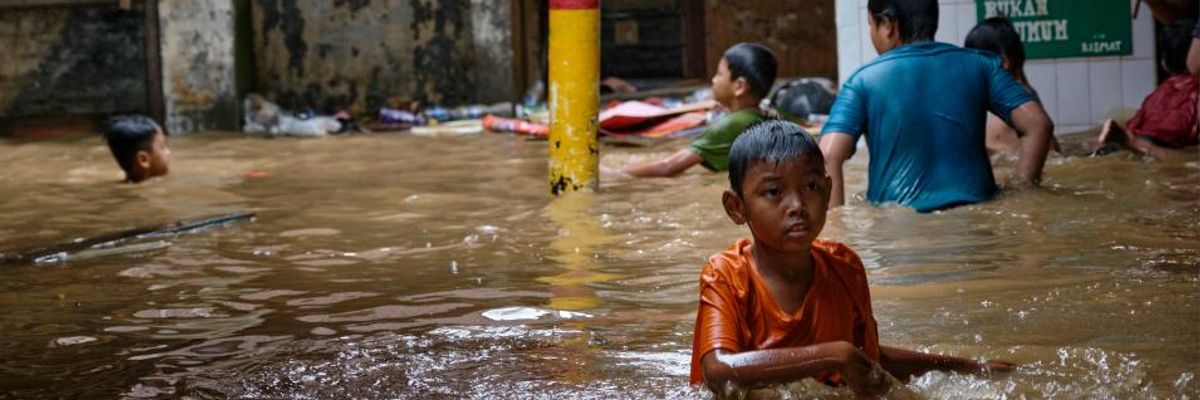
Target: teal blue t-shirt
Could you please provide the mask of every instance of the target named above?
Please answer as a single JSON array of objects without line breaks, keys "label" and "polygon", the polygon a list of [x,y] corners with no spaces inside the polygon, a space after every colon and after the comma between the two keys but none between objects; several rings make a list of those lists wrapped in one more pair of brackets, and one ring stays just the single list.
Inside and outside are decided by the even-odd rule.
[{"label": "teal blue t-shirt", "polygon": [[870,156],[867,199],[876,204],[898,203],[925,212],[989,200],[997,191],[985,146],[987,111],[1011,123],[1011,110],[1035,99],[1001,67],[999,58],[988,53],[938,42],[919,42],[892,50],[860,68],[844,82],[822,133],[837,132],[851,134],[856,140],[865,133]]}]

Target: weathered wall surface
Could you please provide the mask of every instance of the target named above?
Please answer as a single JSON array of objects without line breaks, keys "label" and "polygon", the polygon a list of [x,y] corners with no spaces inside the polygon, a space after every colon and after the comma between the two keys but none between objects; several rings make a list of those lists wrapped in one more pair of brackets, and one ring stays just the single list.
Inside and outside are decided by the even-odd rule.
[{"label": "weathered wall surface", "polygon": [[602,12],[601,23],[601,76],[650,78],[655,77],[680,77],[684,75],[686,42],[683,12],[679,0],[648,0],[640,1],[618,0],[601,1]]},{"label": "weathered wall surface", "polygon": [[739,42],[748,41],[764,44],[775,52],[780,64],[779,76],[835,76],[838,70],[838,57],[834,7],[834,0],[729,0],[725,1],[707,1],[705,7],[708,71],[711,76],[725,49]]},{"label": "weathered wall surface", "polygon": [[6,10],[0,13],[0,44],[4,49],[0,61],[0,118],[14,118],[71,114],[84,115],[140,111],[146,109],[146,89],[143,14],[140,10],[121,10],[114,5],[108,6]]},{"label": "weathered wall surface", "polygon": [[256,0],[253,6],[255,60],[258,69],[256,89],[289,108],[313,108],[327,113],[342,108],[358,114],[372,112],[390,99],[411,100],[452,105],[508,99],[513,96],[509,2],[481,0],[424,0],[402,1],[372,0]]},{"label": "weathered wall surface", "polygon": [[159,1],[159,24],[161,43],[163,88],[166,106],[166,128],[173,134],[217,129],[228,130],[238,128],[238,102],[236,90],[236,72],[234,38],[234,12],[232,2],[220,0]]},{"label": "weathered wall surface", "polygon": [[514,86],[514,58],[512,40],[512,7],[509,1],[487,0],[471,0],[471,26],[473,42],[475,68],[472,72],[476,77],[476,85],[473,102],[488,103],[514,100],[518,90]]}]

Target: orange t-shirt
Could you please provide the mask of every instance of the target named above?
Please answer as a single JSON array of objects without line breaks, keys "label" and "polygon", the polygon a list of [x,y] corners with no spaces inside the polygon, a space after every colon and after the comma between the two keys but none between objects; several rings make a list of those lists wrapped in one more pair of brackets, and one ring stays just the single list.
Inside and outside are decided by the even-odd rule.
[{"label": "orange t-shirt", "polygon": [[[877,328],[871,309],[869,291],[864,268],[860,259],[849,247],[837,242],[817,240],[813,243],[814,276],[801,307],[790,316],[777,305],[757,270],[750,248],[751,241],[743,238],[723,252],[711,256],[704,267],[700,284],[700,303],[695,325],[690,381],[694,385],[704,381],[701,358],[712,350],[721,349],[733,353],[756,350],[805,346],[835,341],[848,341],[876,360],[880,357]],[[821,380],[841,382],[833,372],[822,375]]]}]

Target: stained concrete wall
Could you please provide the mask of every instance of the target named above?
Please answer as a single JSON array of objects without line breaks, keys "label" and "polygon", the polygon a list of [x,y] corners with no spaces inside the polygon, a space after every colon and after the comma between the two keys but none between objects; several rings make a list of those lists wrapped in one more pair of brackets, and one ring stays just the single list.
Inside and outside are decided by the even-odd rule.
[{"label": "stained concrete wall", "polygon": [[[36,118],[63,119],[122,113],[149,113],[146,41],[145,3],[134,2],[135,7],[124,11],[115,3],[110,5],[44,7],[40,8],[6,9],[0,14],[0,40],[8,49],[0,60],[0,118],[11,119]],[[230,0],[157,0],[158,7],[162,87],[166,111],[164,126],[173,135],[213,129],[236,129],[238,125],[237,95],[235,91],[233,8]]]},{"label": "stained concrete wall", "polygon": [[513,99],[510,6],[508,1],[470,0],[424,0],[402,1],[372,0],[342,1],[314,0],[256,0],[253,6],[255,60],[258,70],[256,88],[288,108],[313,108],[327,113],[341,108],[356,113],[372,113],[391,99],[455,105]]},{"label": "stained concrete wall", "polygon": [[606,0],[601,2],[602,11],[601,26],[601,76],[613,76],[629,78],[678,78],[685,75],[685,20],[680,2],[673,0]]},{"label": "stained concrete wall", "polygon": [[486,0],[471,0],[471,18],[472,46],[474,50],[474,62],[477,67],[472,73],[477,76],[474,97],[475,102],[486,103],[515,100],[518,90],[514,86],[514,64],[512,21],[512,6],[510,1]]},{"label": "stained concrete wall", "polygon": [[165,94],[166,117],[165,128],[173,134],[210,130],[233,130],[239,128],[234,37],[234,4],[228,0],[172,0],[159,2],[159,25],[161,47],[163,90]]},{"label": "stained concrete wall", "polygon": [[0,62],[0,118],[59,116],[66,114],[86,115],[141,111],[146,108],[146,88],[143,14],[141,10],[122,10],[113,6],[3,10],[0,14],[0,44],[4,49]]},{"label": "stained concrete wall", "polygon": [[[266,93],[289,108],[346,109],[369,114],[392,98],[454,105],[515,99],[511,30],[511,2],[476,0],[254,0],[250,8],[254,59],[237,58],[235,21],[237,0],[154,0],[158,7],[159,52],[166,127],[173,134],[238,127],[239,101],[237,66],[252,62],[255,76],[248,89]],[[143,3],[135,1],[133,10],[120,10],[117,5],[71,6],[12,10],[0,12],[0,43],[8,43],[11,50],[0,58],[0,118],[59,117],[65,114],[93,115],[127,112],[148,112],[147,85],[154,77],[148,77]]]}]

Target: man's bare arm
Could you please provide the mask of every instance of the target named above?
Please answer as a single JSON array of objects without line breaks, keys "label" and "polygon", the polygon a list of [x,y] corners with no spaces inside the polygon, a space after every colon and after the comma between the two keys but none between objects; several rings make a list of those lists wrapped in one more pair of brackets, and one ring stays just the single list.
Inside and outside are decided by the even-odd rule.
[{"label": "man's bare arm", "polygon": [[1017,182],[1036,186],[1040,183],[1042,172],[1050,147],[1054,125],[1038,101],[1029,101],[1011,111],[1011,118],[1015,129],[1022,133],[1021,142],[1021,147],[1018,164]]},{"label": "man's bare arm", "polygon": [[845,194],[843,170],[844,164],[852,155],[856,141],[855,137],[849,134],[837,132],[822,133],[819,144],[825,159],[826,169],[832,181],[832,187],[830,201],[830,207],[834,207],[844,205]]}]

